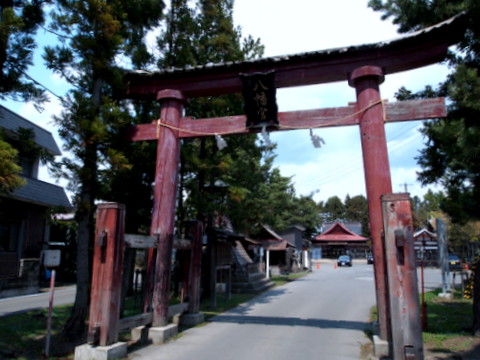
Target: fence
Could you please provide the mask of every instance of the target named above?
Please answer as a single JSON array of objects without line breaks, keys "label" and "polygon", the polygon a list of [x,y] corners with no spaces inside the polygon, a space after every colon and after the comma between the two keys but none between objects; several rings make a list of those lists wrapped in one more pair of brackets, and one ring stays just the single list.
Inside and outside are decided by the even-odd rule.
[{"label": "fence", "polygon": [[[124,234],[124,226],[125,206],[115,203],[107,203],[98,205],[94,247],[91,298],[88,337],[88,344],[106,346],[117,342],[119,333],[131,330],[140,326],[152,324],[153,318],[152,312],[146,312],[133,316],[120,319],[120,312],[122,301],[122,280],[123,252],[125,248],[138,249],[154,249],[159,243],[155,236]],[[184,239],[179,246],[183,248],[190,248],[191,252],[190,266],[188,274],[189,280],[189,303],[179,305],[169,308],[169,316],[186,312],[193,314],[198,313],[200,300],[200,269],[202,225],[198,222],[194,221],[187,223],[190,236],[190,241]],[[145,274],[137,270],[133,276],[134,290],[143,289],[145,282]]]}]

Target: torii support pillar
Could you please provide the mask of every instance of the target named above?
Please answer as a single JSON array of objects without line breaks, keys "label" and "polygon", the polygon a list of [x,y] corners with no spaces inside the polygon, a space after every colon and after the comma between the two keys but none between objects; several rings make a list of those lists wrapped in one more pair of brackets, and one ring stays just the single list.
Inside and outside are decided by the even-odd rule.
[{"label": "torii support pillar", "polygon": [[93,262],[88,338],[89,344],[104,346],[111,345],[118,340],[118,332],[120,305],[120,299],[122,284],[122,267],[124,236],[124,224],[125,206],[117,203],[98,204],[95,236]]},{"label": "torii support pillar", "polygon": [[174,128],[170,128],[165,126],[157,127],[157,147],[154,194],[154,199],[150,235],[158,237],[154,274],[152,274],[153,251],[149,254],[148,277],[153,283],[153,293],[148,295],[149,290],[147,287],[146,301],[151,294],[152,297],[152,310],[153,314],[152,327],[160,327],[168,325],[168,309],[170,274],[170,270],[173,242],[176,198],[178,178],[178,166],[180,158],[180,141],[178,132],[179,122],[183,114],[185,99],[181,92],[174,90],[163,90],[158,92],[157,99],[161,105],[160,117],[163,123]]},{"label": "torii support pillar", "polygon": [[189,300],[188,313],[181,316],[180,321],[181,325],[194,326],[204,321],[204,315],[199,312],[200,308],[201,280],[201,269],[202,247],[203,226],[201,222],[196,220],[187,222],[187,229],[188,237],[191,238],[192,245],[191,246],[191,253],[189,273],[189,284],[188,288]]},{"label": "torii support pillar", "polygon": [[367,197],[374,263],[375,280],[379,325],[379,334],[381,339],[390,341],[388,298],[388,288],[385,275],[386,264],[382,234],[383,227],[382,220],[381,195],[392,193],[392,188],[384,123],[385,117],[379,89],[379,85],[384,79],[383,69],[375,66],[364,66],[356,69],[349,75],[349,84],[356,89],[358,109],[366,109],[359,116],[359,120]]}]

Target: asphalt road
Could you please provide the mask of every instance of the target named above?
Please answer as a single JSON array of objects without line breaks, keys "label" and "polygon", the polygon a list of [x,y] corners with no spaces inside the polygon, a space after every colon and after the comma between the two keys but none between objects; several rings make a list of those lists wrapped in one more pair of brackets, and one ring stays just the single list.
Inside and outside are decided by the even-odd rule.
[{"label": "asphalt road", "polygon": [[334,268],[333,264],[322,264],[320,268],[303,278],[265,293],[249,302],[212,319],[207,325],[186,330],[180,338],[158,346],[151,345],[129,354],[129,359],[207,360],[216,359],[228,360],[285,359],[360,359],[361,344],[368,342],[363,330],[370,328],[368,321],[369,312],[375,301],[373,270],[372,265],[356,264],[350,268]]},{"label": "asphalt road", "polygon": [[[32,310],[49,307],[50,291],[45,292],[41,292],[37,294],[0,299],[0,317],[5,315],[14,314],[19,312]],[[69,304],[74,302],[76,287],[74,286],[68,286],[70,287],[56,288],[54,292],[54,306],[57,305]]]},{"label": "asphalt road", "polygon": [[[160,346],[149,345],[129,354],[129,359],[187,360],[218,359],[274,359],[310,358],[329,359],[358,359],[360,355],[360,344],[368,342],[363,331],[369,326],[368,321],[369,312],[375,301],[372,265],[354,263],[352,268],[334,268],[333,263],[324,263],[308,276],[267,292],[244,304],[211,320],[207,325],[185,331],[180,338]],[[0,299],[0,317],[19,312],[48,307],[49,299],[49,291],[32,295]],[[75,294],[75,286],[55,289],[54,305],[73,303]],[[441,287],[441,275],[439,269],[425,269],[425,291]],[[418,269],[418,278],[420,283],[420,269]]]}]

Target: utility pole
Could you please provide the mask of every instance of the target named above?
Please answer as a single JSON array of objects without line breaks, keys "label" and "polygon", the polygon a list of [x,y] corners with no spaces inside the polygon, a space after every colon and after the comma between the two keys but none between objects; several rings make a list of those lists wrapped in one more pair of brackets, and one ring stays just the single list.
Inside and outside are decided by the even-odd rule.
[{"label": "utility pole", "polygon": [[409,184],[405,183],[399,185],[404,187],[404,192],[407,193],[408,193],[408,186],[413,186],[413,184]]}]

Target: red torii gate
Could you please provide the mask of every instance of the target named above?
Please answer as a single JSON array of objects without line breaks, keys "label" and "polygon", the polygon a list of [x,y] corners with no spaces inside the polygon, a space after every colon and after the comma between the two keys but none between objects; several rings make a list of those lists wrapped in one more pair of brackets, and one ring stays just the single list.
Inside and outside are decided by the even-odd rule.
[{"label": "red torii gate", "polygon": [[384,122],[416,120],[443,117],[447,114],[443,99],[408,101],[389,104],[381,100],[379,86],[386,75],[421,67],[441,61],[445,58],[449,46],[457,42],[463,34],[463,19],[459,16],[432,27],[394,41],[250,61],[221,64],[151,73],[142,71],[128,73],[126,77],[128,84],[127,98],[155,99],[161,103],[160,120],[136,126],[131,137],[131,141],[157,140],[157,154],[151,235],[159,236],[152,293],[153,326],[167,326],[168,292],[170,273],[169,267],[172,249],[176,192],[181,138],[190,137],[249,133],[256,131],[245,127],[246,117],[242,115],[226,117],[193,120],[183,116],[184,104],[188,98],[211,96],[242,92],[241,74],[275,72],[275,84],[277,88],[317,84],[347,80],[356,91],[357,103],[346,107],[278,113],[279,130],[285,130],[331,126],[359,125],[360,129],[370,221],[370,226],[375,264],[375,279],[381,339],[389,340],[389,298],[384,253],[381,196],[392,192],[387,148],[384,127]]}]

